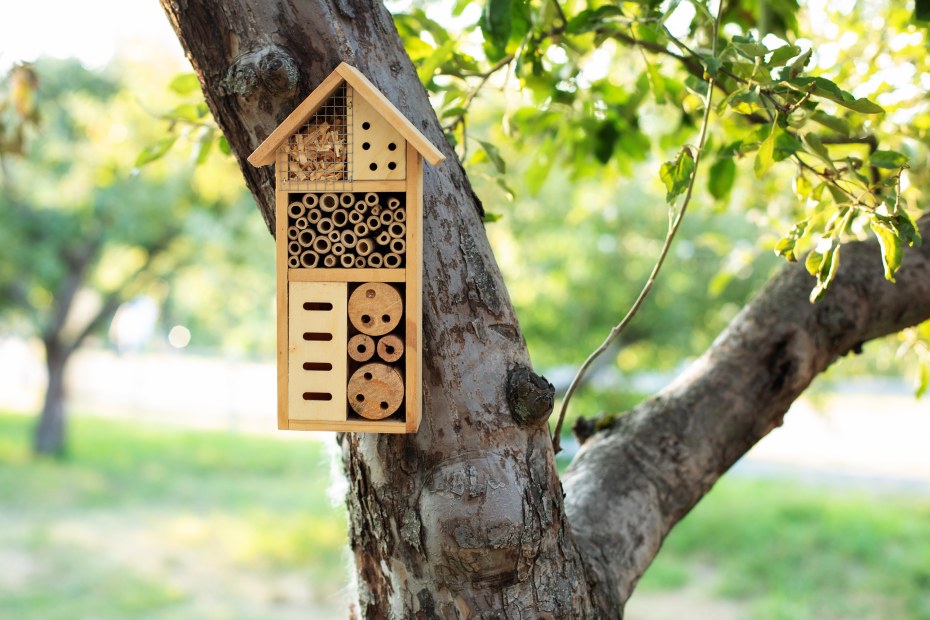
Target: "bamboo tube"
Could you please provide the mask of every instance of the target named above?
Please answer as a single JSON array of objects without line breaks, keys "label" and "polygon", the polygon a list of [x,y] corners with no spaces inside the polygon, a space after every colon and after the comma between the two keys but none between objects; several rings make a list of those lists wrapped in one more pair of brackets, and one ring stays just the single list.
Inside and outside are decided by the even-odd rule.
[{"label": "bamboo tube", "polygon": [[326,217],[321,217],[319,221],[316,226],[318,231],[322,234],[326,234],[335,229],[332,220]]},{"label": "bamboo tube", "polygon": [[356,259],[355,263],[355,267],[358,268],[364,268],[366,265],[366,260],[363,256],[358,256]]},{"label": "bamboo tube", "polygon": [[370,193],[366,193],[364,200],[369,205],[373,205],[378,204],[379,200],[377,194],[373,192],[368,192]]},{"label": "bamboo tube", "polygon": [[358,254],[363,257],[369,255],[373,251],[374,247],[372,241],[369,239],[363,238],[358,240],[355,249]]},{"label": "bamboo tube", "polygon": [[388,230],[389,233],[392,238],[403,238],[406,233],[406,227],[404,223],[396,222],[390,226]]},{"label": "bamboo tube", "polygon": [[402,208],[396,211],[394,217],[397,222],[406,222],[406,210]]},{"label": "bamboo tube", "polygon": [[342,244],[348,249],[354,248],[357,242],[357,238],[355,234],[352,230],[343,230],[340,235]]},{"label": "bamboo tube", "polygon": [[302,201],[296,201],[289,204],[288,209],[288,213],[291,217],[296,218],[302,217],[305,214],[306,208]]},{"label": "bamboo tube", "polygon": [[334,255],[330,254],[325,256],[323,260],[324,267],[331,268],[336,267],[337,263],[337,259]]},{"label": "bamboo tube", "polygon": [[351,268],[354,266],[356,258],[354,254],[348,253],[344,253],[340,258],[340,265],[344,268]]},{"label": "bamboo tube", "polygon": [[404,240],[399,238],[397,239],[392,239],[389,245],[391,252],[401,255],[405,253],[406,248],[406,244]]},{"label": "bamboo tube", "polygon": [[355,210],[363,214],[367,212],[368,208],[368,204],[364,200],[360,201],[357,201],[354,206]]},{"label": "bamboo tube", "polygon": [[346,311],[351,324],[361,332],[373,336],[383,336],[396,328],[402,319],[403,313],[403,300],[399,292],[390,284],[378,282],[363,283],[355,289],[349,297]]},{"label": "bamboo tube", "polygon": [[338,210],[333,213],[331,218],[333,222],[336,227],[340,228],[346,225],[348,221],[348,215],[346,211],[342,210]]},{"label": "bamboo tube", "polygon": [[355,224],[353,230],[359,239],[364,238],[368,234],[369,230],[366,224],[360,222],[360,223]]},{"label": "bamboo tube", "polygon": [[341,240],[341,236],[339,231],[337,230],[332,230],[327,235],[330,241],[334,243],[338,242]]},{"label": "bamboo tube", "polygon": [[295,255],[288,256],[288,264],[289,268],[298,268],[302,265],[299,257]]},{"label": "bamboo tube", "polygon": [[287,231],[287,235],[290,240],[296,240],[300,231],[296,226],[290,226]]},{"label": "bamboo tube", "polygon": [[336,256],[340,256],[344,255],[345,251],[345,247],[340,243],[333,243],[331,249],[332,254]]},{"label": "bamboo tube", "polygon": [[347,353],[352,360],[359,362],[366,362],[374,356],[376,350],[376,346],[373,338],[365,334],[358,334],[349,339],[347,346]]},{"label": "bamboo tube", "polygon": [[404,344],[401,338],[393,334],[387,334],[379,339],[376,349],[379,357],[386,362],[391,363],[398,361],[402,356],[404,352]]},{"label": "bamboo tube", "polygon": [[386,246],[389,244],[391,237],[387,231],[383,231],[376,236],[376,241],[379,245]]},{"label": "bamboo tube", "polygon": [[298,255],[302,249],[300,243],[296,241],[293,241],[288,244],[288,253],[291,255]]},{"label": "bamboo tube", "polygon": [[308,210],[312,209],[316,207],[318,203],[318,198],[316,194],[310,193],[305,193],[302,199],[303,204],[307,207]]},{"label": "bamboo tube", "polygon": [[372,215],[367,218],[366,223],[370,232],[374,232],[381,228],[381,224],[380,219],[376,216]]},{"label": "bamboo tube", "polygon": [[354,197],[352,193],[347,192],[340,194],[339,198],[340,202],[340,205],[347,208],[353,206],[354,202]]},{"label": "bamboo tube", "polygon": [[364,217],[362,213],[354,210],[349,212],[348,219],[349,223],[353,224],[357,224],[363,221]]},{"label": "bamboo tube", "polygon": [[368,266],[372,268],[381,268],[383,265],[383,257],[381,253],[373,252],[367,256]]},{"label": "bamboo tube", "polygon": [[394,217],[394,212],[386,210],[382,211],[379,217],[380,220],[383,225],[387,226],[393,223],[395,218]]},{"label": "bamboo tube", "polygon": [[391,269],[400,267],[401,263],[401,259],[399,255],[395,253],[387,253],[384,257],[384,266]]},{"label": "bamboo tube", "polygon": [[317,209],[313,209],[307,212],[307,219],[309,223],[314,225],[318,223],[322,217],[322,213]]},{"label": "bamboo tube", "polygon": [[316,235],[312,229],[307,229],[303,231],[302,230],[298,238],[300,245],[306,248],[311,247],[316,237]]},{"label": "bamboo tube", "polygon": [[334,193],[325,193],[320,197],[319,202],[320,208],[325,212],[331,212],[335,210],[339,204],[339,197]]},{"label": "bamboo tube", "polygon": [[354,372],[347,385],[348,401],[355,412],[364,418],[372,420],[379,420],[389,417],[399,409],[403,401],[404,395],[404,382],[398,370],[382,363],[371,363],[363,366]]},{"label": "bamboo tube", "polygon": [[397,197],[392,197],[388,199],[387,204],[388,209],[393,210],[397,209],[400,205],[400,201]]},{"label": "bamboo tube", "polygon": [[318,236],[314,241],[313,246],[314,251],[321,255],[329,252],[331,248],[331,243],[327,237],[322,236]]},{"label": "bamboo tube", "polygon": [[371,207],[370,211],[372,215],[376,216],[380,215],[380,214],[382,210],[380,206],[381,205],[376,205],[372,207]]},{"label": "bamboo tube", "polygon": [[300,259],[300,263],[302,267],[309,268],[313,268],[317,266],[319,260],[319,256],[315,251],[307,250],[301,254]]},{"label": "bamboo tube", "polygon": [[308,220],[304,217],[300,217],[295,220],[295,225],[298,230],[302,230],[307,228],[309,224]]}]

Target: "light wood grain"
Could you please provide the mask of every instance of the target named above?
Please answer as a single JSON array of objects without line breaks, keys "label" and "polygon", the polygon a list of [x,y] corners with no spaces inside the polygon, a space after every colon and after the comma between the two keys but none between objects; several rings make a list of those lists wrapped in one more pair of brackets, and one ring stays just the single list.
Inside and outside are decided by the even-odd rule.
[{"label": "light wood grain", "polygon": [[404,304],[400,293],[390,284],[378,282],[372,282],[363,284],[354,290],[348,300],[347,311],[348,317],[354,327],[361,332],[371,336],[381,336],[390,332],[399,324],[403,316]]},{"label": "light wood grain", "polygon": [[405,282],[405,269],[381,269],[361,268],[347,269],[337,268],[335,269],[287,269],[287,280],[293,282],[301,281],[306,282]]},{"label": "light wood grain", "polygon": [[278,429],[285,430],[289,428],[287,405],[287,363],[288,329],[287,313],[288,307],[288,285],[287,281],[288,265],[287,261],[288,257],[287,238],[286,232],[288,219],[287,215],[288,193],[278,191],[276,195],[275,221],[276,235],[276,282],[277,360],[277,417]]},{"label": "light wood grain", "polygon": [[422,274],[423,252],[423,160],[412,146],[408,145],[407,151],[409,180],[406,198],[407,227],[405,240],[407,249],[405,270],[406,280],[405,313],[406,347],[405,365],[406,397],[405,415],[407,432],[415,433],[420,425],[422,413],[422,387],[421,383],[422,371]]},{"label": "light wood grain", "polygon": [[379,339],[377,345],[377,353],[382,360],[388,363],[393,363],[398,361],[404,354],[404,344],[402,339],[396,335],[392,334],[387,334]]},{"label": "light wood grain", "polygon": [[398,410],[403,402],[404,396],[404,382],[399,372],[394,368],[388,365],[380,363],[369,363],[356,370],[348,381],[347,394],[349,404],[356,413],[369,420],[380,420],[390,416]]},{"label": "light wood grain", "polygon": [[362,96],[353,95],[352,143],[353,155],[353,163],[352,176],[353,180],[395,180],[404,179],[406,175],[406,142],[398,131]]},{"label": "light wood grain", "polygon": [[373,338],[365,334],[357,334],[348,340],[347,353],[352,360],[359,362],[366,362],[374,356],[376,350],[376,346]]},{"label": "light wood grain", "polygon": [[328,192],[342,192],[346,191],[361,192],[403,192],[406,188],[405,180],[357,180],[353,182],[345,181],[288,181],[277,179],[277,187],[285,191],[298,193],[327,191]]},{"label": "light wood grain", "polygon": [[408,432],[406,423],[401,420],[388,419],[379,421],[369,420],[348,420],[343,422],[333,421],[316,421],[294,420],[290,421],[290,430],[316,431],[354,432],[367,433],[403,434]]},{"label": "light wood grain", "polygon": [[[290,282],[289,286],[288,393],[289,419],[318,420],[346,420],[345,378],[347,373],[346,346],[347,339],[346,312],[347,284],[341,283]],[[330,370],[304,369],[305,364],[327,363],[332,365]],[[306,399],[305,394],[327,394],[331,397],[327,400]],[[326,303],[332,306],[327,310],[304,307],[308,304]],[[321,336],[329,336],[329,340],[316,340]]]}]

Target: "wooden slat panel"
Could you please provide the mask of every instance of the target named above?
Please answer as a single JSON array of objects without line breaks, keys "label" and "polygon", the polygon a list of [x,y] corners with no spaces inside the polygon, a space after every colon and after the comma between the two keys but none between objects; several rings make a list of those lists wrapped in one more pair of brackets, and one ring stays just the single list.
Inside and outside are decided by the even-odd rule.
[{"label": "wooden slat panel", "polygon": [[287,269],[287,279],[291,282],[404,282],[406,278],[405,269],[381,269],[369,268],[347,269],[338,268],[312,269],[296,268],[298,269]]},{"label": "wooden slat panel", "polygon": [[[347,285],[343,282],[290,282],[289,287],[289,312],[288,393],[289,427],[294,428],[294,420],[313,420],[342,421],[346,420],[347,332],[346,306],[347,302]],[[302,367],[305,362],[333,364],[330,371],[306,370]],[[327,303],[332,305],[331,310],[305,309],[303,304],[308,303]],[[305,400],[304,393],[331,394],[331,400]],[[323,334],[332,336],[329,340],[316,340],[314,334]],[[311,340],[306,338],[307,333],[311,335]]]},{"label": "wooden slat panel", "polygon": [[353,94],[352,124],[351,145],[350,149],[353,154],[353,167],[351,174],[353,181],[366,180],[403,180],[406,175],[406,142],[399,132],[363,97]]},{"label": "wooden slat panel", "polygon": [[348,420],[344,421],[325,421],[297,420],[291,419],[290,424],[290,430],[352,432],[370,432],[400,434],[408,432],[404,422],[395,420],[375,421]]}]

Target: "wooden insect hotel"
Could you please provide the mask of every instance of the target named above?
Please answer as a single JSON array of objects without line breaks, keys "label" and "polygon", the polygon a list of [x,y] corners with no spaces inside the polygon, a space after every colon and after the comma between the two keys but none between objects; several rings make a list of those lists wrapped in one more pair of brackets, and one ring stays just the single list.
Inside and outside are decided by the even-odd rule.
[{"label": "wooden insect hotel", "polygon": [[278,346],[278,425],[279,429],[398,433],[415,433],[421,420],[421,352],[423,204],[422,195],[423,159],[436,166],[445,157],[355,68],[342,63],[297,107],[247,159],[254,166],[275,165]]}]

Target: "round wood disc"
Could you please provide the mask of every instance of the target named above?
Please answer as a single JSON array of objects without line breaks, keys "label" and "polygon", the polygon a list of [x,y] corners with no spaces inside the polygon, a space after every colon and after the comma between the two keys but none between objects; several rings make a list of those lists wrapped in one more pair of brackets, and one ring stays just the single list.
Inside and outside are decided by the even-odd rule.
[{"label": "round wood disc", "polygon": [[398,361],[402,356],[404,352],[404,342],[397,336],[392,334],[388,334],[379,339],[377,346],[377,351],[380,358],[386,362],[391,363]]},{"label": "round wood disc", "polygon": [[355,361],[360,362],[365,362],[372,358],[376,349],[374,341],[370,336],[363,334],[357,334],[348,341],[347,350],[349,357]]},{"label": "round wood disc", "polygon": [[353,410],[364,418],[372,420],[379,420],[390,416],[398,410],[404,400],[404,385],[402,377],[396,369],[381,363],[371,363],[363,366],[354,373],[349,380],[347,388],[348,401]]},{"label": "round wood disc", "polygon": [[367,283],[361,285],[353,292],[348,301],[347,312],[352,325],[361,332],[373,336],[381,336],[393,330],[399,323],[403,314],[403,301],[398,291],[387,283]]}]

